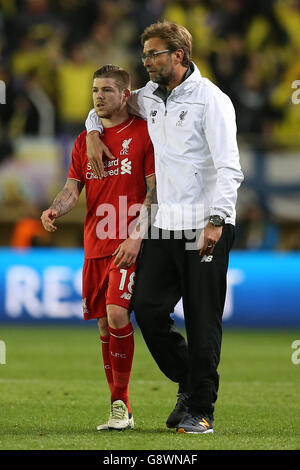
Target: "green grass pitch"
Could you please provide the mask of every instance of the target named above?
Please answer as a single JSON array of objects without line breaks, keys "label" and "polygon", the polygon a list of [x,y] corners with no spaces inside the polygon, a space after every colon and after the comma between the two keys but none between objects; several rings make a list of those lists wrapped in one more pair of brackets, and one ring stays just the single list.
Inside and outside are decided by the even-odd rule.
[{"label": "green grass pitch", "polygon": [[200,436],[177,434],[165,427],[165,421],[176,400],[177,386],[166,379],[158,369],[148,351],[138,330],[135,334],[135,352],[130,391],[132,409],[136,424],[135,429],[122,432],[96,432],[96,425],[107,420],[109,411],[108,389],[102,367],[101,349],[97,328],[95,324],[80,326],[0,326],[0,338],[6,344],[6,364],[0,365],[0,450],[217,450],[300,450],[300,366],[292,363],[292,342],[300,337],[300,331],[280,331],[224,330],[222,354],[220,366],[220,389],[215,413],[214,434]]}]

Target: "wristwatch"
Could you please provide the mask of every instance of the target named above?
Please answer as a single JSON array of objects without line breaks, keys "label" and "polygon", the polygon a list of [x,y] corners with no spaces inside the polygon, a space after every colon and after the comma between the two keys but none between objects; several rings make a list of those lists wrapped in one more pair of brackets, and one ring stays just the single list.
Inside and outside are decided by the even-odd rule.
[{"label": "wristwatch", "polygon": [[209,219],[209,222],[216,227],[224,226],[225,224],[225,219],[222,217],[218,215],[211,215]]}]

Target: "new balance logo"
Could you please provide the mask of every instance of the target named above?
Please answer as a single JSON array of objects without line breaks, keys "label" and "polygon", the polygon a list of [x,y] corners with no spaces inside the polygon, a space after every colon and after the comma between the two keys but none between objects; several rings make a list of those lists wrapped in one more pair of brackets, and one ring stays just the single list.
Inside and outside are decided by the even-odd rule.
[{"label": "new balance logo", "polygon": [[127,159],[129,158],[126,158],[121,161],[121,174],[131,174],[131,168],[132,162]]},{"label": "new balance logo", "polygon": [[126,292],[125,292],[119,297],[122,298],[123,298],[127,300],[130,300],[132,295]]},{"label": "new balance logo", "polygon": [[153,125],[155,122],[154,116],[155,117],[157,113],[157,110],[153,110],[153,112],[152,110],[150,114],[152,121]]},{"label": "new balance logo", "polygon": [[199,423],[199,425],[203,426],[205,429],[209,428],[210,424],[203,418]]},{"label": "new balance logo", "polygon": [[213,259],[213,255],[205,255],[201,258],[201,262],[203,262],[210,263]]}]

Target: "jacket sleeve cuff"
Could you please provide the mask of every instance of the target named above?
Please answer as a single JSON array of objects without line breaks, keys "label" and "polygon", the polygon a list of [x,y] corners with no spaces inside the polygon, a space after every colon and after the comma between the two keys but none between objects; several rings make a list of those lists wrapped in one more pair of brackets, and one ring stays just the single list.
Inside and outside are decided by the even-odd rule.
[{"label": "jacket sleeve cuff", "polygon": [[87,118],[85,122],[85,124],[87,132],[88,133],[92,131],[97,131],[101,134],[103,131],[103,126],[100,119],[97,115],[95,110],[93,108],[89,113]]},{"label": "jacket sleeve cuff", "polygon": [[223,210],[222,209],[213,207],[214,208],[211,208],[210,212],[210,216],[215,215],[217,215],[224,218],[224,220],[227,220],[225,219],[231,215],[229,214]]}]

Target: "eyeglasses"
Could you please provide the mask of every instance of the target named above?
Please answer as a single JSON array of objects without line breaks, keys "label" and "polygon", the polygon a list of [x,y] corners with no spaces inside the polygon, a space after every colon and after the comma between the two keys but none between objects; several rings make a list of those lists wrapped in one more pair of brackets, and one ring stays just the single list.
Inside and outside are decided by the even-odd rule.
[{"label": "eyeglasses", "polygon": [[141,59],[143,64],[145,64],[146,60],[148,59],[152,61],[155,60],[156,56],[157,56],[164,53],[172,52],[173,51],[167,49],[165,50],[155,52],[151,52],[147,54],[142,54]]}]

